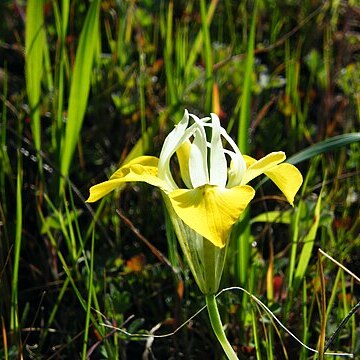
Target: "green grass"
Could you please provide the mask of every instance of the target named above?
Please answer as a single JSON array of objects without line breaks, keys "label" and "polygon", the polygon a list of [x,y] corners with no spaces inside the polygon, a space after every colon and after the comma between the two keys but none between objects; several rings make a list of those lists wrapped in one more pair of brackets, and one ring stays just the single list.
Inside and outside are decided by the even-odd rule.
[{"label": "green grass", "polygon": [[[89,9],[81,32],[77,49],[73,72],[71,77],[71,81],[69,98],[68,113],[64,135],[61,142],[60,153],[60,170],[62,175],[68,177],[70,167],[79,138],[87,105],[88,96],[90,91],[91,75],[93,67],[93,63],[98,51],[99,31],[99,20],[100,0],[94,0]],[[63,191],[61,184],[60,191]]]},{"label": "green grass", "polygon": [[44,24],[43,5],[43,1],[29,1],[27,7],[27,18],[25,32],[25,64],[26,86],[31,115],[31,128],[33,137],[34,145],[37,151],[41,149],[41,140],[40,109],[41,87],[44,65],[44,51],[46,44]]},{"label": "green grass", "polygon": [[[223,358],[204,311],[170,337],[144,339],[138,334],[171,333],[205,305],[183,257],[157,191],[143,184],[123,187],[91,207],[85,203],[90,186],[106,179],[121,165],[143,154],[158,155],[164,138],[181,118],[184,108],[200,116],[216,110],[224,126],[245,153],[258,158],[272,151],[285,150],[289,162],[298,166],[305,180],[292,209],[265,178],[254,185],[259,191],[249,210],[235,226],[221,287],[241,286],[260,299],[301,341],[321,352],[315,358],[331,358],[322,354],[332,333],[337,334],[329,349],[360,355],[359,316],[351,312],[359,301],[359,283],[346,269],[359,276],[359,251],[360,95],[359,56],[353,48],[358,36],[356,2],[334,2],[321,4],[308,0],[301,3],[260,0],[255,2],[206,0],[196,1],[37,1],[17,2],[9,0],[0,4],[0,170],[0,313],[1,317],[0,358],[79,358],[138,359],[145,353],[158,358]],[[300,346],[258,303],[241,292],[228,291],[216,299],[229,340],[240,358],[273,359],[314,359],[310,350]],[[318,258],[319,247],[342,265],[322,255]],[[114,331],[111,327],[123,328],[126,332]]]},{"label": "green grass", "polygon": [[15,230],[14,253],[14,262],[12,274],[11,295],[11,303],[10,326],[10,330],[16,333],[19,331],[18,294],[18,289],[20,254],[22,239],[23,210],[22,207],[22,188],[23,176],[22,171],[21,156],[19,151],[18,154],[18,159],[16,189],[16,226]]}]

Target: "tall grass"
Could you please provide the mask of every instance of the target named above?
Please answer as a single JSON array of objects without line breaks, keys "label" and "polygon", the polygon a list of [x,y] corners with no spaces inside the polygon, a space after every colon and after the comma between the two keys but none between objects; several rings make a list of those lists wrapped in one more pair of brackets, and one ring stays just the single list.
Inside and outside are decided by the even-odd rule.
[{"label": "tall grass", "polygon": [[54,115],[56,119],[55,123],[52,127],[52,146],[56,149],[60,149],[61,140],[63,129],[65,85],[66,74],[69,75],[69,61],[66,50],[66,38],[69,16],[69,2],[65,0],[61,2],[61,9],[58,5],[55,1],[54,4],[54,14],[56,29],[58,37],[57,45],[56,60],[58,65],[55,69],[56,71],[54,75],[57,100],[55,104]]},{"label": "tall grass", "polygon": [[212,110],[213,88],[213,63],[211,46],[211,42],[208,23],[207,22],[207,18],[205,0],[200,0],[200,11],[201,17],[202,31],[204,46],[205,76],[205,92],[204,109],[208,114]]},{"label": "tall grass", "polygon": [[25,44],[26,61],[25,65],[26,81],[27,93],[30,107],[31,119],[31,126],[35,149],[39,151],[41,148],[41,131],[40,114],[41,84],[43,75],[44,63],[44,50],[46,47],[46,39],[44,26],[43,5],[43,1],[32,1],[30,0],[27,5],[27,14]]},{"label": "tall grass", "polygon": [[[71,78],[71,84],[69,98],[68,113],[64,135],[62,139],[60,151],[60,170],[62,175],[66,177],[68,175],[71,163],[79,138],[86,109],[87,102],[90,89],[91,77],[93,63],[95,58],[99,40],[99,17],[100,1],[96,0],[92,2],[87,14],[80,37],[75,60],[73,72]],[[62,185],[59,190],[62,191]],[[66,30],[62,27],[62,31]]]},{"label": "tall grass", "polygon": [[[237,140],[240,151],[244,154],[249,154],[249,149],[250,135],[249,133],[251,117],[251,106],[252,84],[254,61],[255,35],[257,20],[257,14],[258,0],[254,4],[254,8],[252,14],[252,19],[248,38],[247,55],[245,64],[243,86],[241,94],[241,104],[238,125],[238,133]],[[238,242],[237,244],[239,256],[237,266],[238,280],[244,285],[248,276],[248,268],[250,260],[250,240],[249,213],[247,210],[242,216],[243,225],[242,223],[241,231],[238,235]]]},{"label": "tall grass", "polygon": [[22,181],[23,183],[21,156],[20,152],[18,152],[18,161],[16,183],[16,222],[14,248],[14,258],[12,275],[11,298],[10,328],[10,329],[14,334],[20,346],[19,329],[19,318],[18,299],[18,295],[19,287],[18,289],[19,275],[20,257],[20,253],[22,241],[23,212],[22,189]]},{"label": "tall grass", "polygon": [[[158,155],[163,139],[181,117],[185,107],[200,116],[217,111],[223,124],[237,141],[242,152],[257,158],[272,151],[285,150],[290,163],[298,165],[306,179],[293,207],[288,207],[272,186],[266,179],[254,185],[260,190],[250,210],[236,224],[222,284],[242,286],[261,299],[305,343],[322,352],[328,346],[326,340],[347,315],[352,315],[331,344],[331,349],[359,354],[358,318],[350,312],[358,302],[358,285],[355,278],[324,257],[317,259],[317,249],[321,248],[357,275],[360,248],[358,207],[359,171],[359,95],[358,56],[351,46],[358,14],[354,3],[331,2],[317,7],[312,0],[281,6],[275,1],[261,0],[254,2],[208,1],[116,2],[95,0],[90,2],[28,0],[24,8],[11,0],[1,5],[0,12],[9,28],[0,25],[0,101],[0,260],[1,358],[101,358],[118,359],[147,357],[197,358],[222,357],[208,328],[206,316],[200,315],[170,338],[146,340],[113,330],[111,326],[125,329],[129,333],[169,333],[203,306],[202,300],[180,251],[169,220],[165,218],[159,193],[143,185],[134,185],[131,193],[124,187],[92,208],[85,204],[89,186],[106,179],[119,166],[143,154]],[[306,359],[314,355],[297,345],[247,297],[227,292],[219,301],[228,336],[239,356],[261,359]],[[24,62],[25,73],[15,67],[14,55]],[[21,18],[26,16],[25,31],[23,36]]]}]

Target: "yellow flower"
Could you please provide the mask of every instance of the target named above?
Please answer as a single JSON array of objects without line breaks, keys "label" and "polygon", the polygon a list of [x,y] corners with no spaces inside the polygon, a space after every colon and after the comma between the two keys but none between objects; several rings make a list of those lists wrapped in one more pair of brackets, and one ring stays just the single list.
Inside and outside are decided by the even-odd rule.
[{"label": "yellow flower", "polygon": [[[183,118],[165,140],[159,157],[145,156],[138,157],[116,171],[109,180],[91,187],[88,202],[96,201],[124,183],[128,182],[141,181],[157,187],[161,190],[179,240],[200,289],[205,293],[216,291],[221,275],[225,257],[226,247],[232,227],[254,196],[256,191],[247,184],[258,175],[265,174],[278,186],[289,202],[293,204],[294,197],[302,183],[302,176],[295,166],[283,162],[286,157],[284,152],[273,152],[258,161],[250,157],[241,154],[236,144],[221,126],[216,114],[201,119],[185,110]],[[176,182],[170,168],[175,153],[178,161],[182,181]],[[224,141],[228,147],[223,146]]]},{"label": "yellow flower", "polygon": [[[255,194],[255,190],[247,184],[256,177],[264,173],[279,187],[291,205],[302,182],[302,176],[295,166],[285,163],[281,164],[286,157],[284,152],[273,152],[258,161],[248,156],[242,156],[238,148],[232,139],[220,125],[219,118],[214,114],[202,119],[185,111],[183,119],[166,138],[159,159],[151,156],[142,156],[133,160],[115,172],[109,180],[94,186],[90,190],[90,196],[87,201],[94,202],[101,198],[125,182],[143,181],[161,189],[168,198],[176,214],[191,228],[206,238],[216,246],[223,247],[232,227]],[[181,187],[175,182],[170,169],[170,160],[176,151],[182,178],[185,187]],[[231,149],[223,149],[222,138],[227,141]],[[206,129],[211,129],[211,141],[207,141]],[[195,122],[189,126],[190,117]],[[226,159],[226,155],[230,158],[230,162]]]}]

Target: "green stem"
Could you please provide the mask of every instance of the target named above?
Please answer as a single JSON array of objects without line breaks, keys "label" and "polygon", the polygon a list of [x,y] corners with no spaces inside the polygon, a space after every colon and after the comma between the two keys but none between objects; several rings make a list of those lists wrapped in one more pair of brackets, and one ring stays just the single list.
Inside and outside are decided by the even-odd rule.
[{"label": "green stem", "polygon": [[222,324],[216,301],[215,294],[206,294],[205,297],[209,316],[212,327],[215,334],[221,345],[229,360],[239,360],[234,350],[231,345],[228,341],[225,334]]}]

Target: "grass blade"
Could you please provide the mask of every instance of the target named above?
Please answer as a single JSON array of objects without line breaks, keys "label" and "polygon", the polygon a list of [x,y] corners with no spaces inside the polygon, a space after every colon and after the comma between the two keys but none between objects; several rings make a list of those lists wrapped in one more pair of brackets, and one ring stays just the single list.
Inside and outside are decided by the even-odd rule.
[{"label": "grass blade", "polygon": [[[307,343],[308,343],[309,332],[308,323],[308,308],[307,301],[308,297],[307,290],[307,286],[306,279],[303,279],[302,300],[302,308],[303,328],[303,333],[302,342],[306,344]],[[304,347],[301,348],[300,356],[300,360],[304,360],[308,358],[308,350]]]},{"label": "grass blade", "polygon": [[18,319],[18,283],[19,269],[20,255],[22,236],[22,164],[20,152],[18,152],[18,163],[16,197],[16,224],[15,233],[14,256],[14,260],[12,278],[11,307],[10,330],[16,332],[19,326]]},{"label": "grass blade", "polygon": [[85,360],[87,357],[87,347],[89,331],[89,327],[91,310],[91,302],[93,290],[93,276],[94,270],[93,272],[94,262],[94,230],[93,232],[91,245],[90,264],[89,274],[88,289],[88,298],[86,308],[86,315],[84,333],[83,348],[82,359]]},{"label": "grass blade", "polygon": [[169,1],[168,10],[166,21],[166,27],[165,29],[166,33],[165,37],[164,60],[166,77],[168,93],[169,98],[168,103],[173,106],[177,103],[178,99],[178,95],[176,89],[174,77],[172,56],[173,54],[173,43],[172,39],[173,33],[173,1]]},{"label": "grass blade", "polygon": [[63,125],[64,96],[65,84],[65,65],[67,64],[66,45],[66,38],[69,14],[69,1],[63,0],[61,3],[61,14],[59,8],[59,7],[56,1],[53,1],[53,8],[55,21],[58,37],[58,47],[57,51],[58,55],[56,60],[58,64],[55,75],[55,85],[57,90],[56,109],[56,124],[53,124],[52,131],[53,129],[53,144],[54,148],[59,148],[58,143],[61,142],[61,132]]},{"label": "grass blade", "polygon": [[251,101],[252,79],[254,60],[255,36],[256,25],[257,7],[258,3],[256,0],[254,6],[248,44],[247,53],[247,57],[246,61],[245,70],[244,83],[242,91],[242,101],[240,113],[238,133],[238,143],[240,151],[244,154],[247,154],[249,149],[249,129],[251,114]]},{"label": "grass blade", "polygon": [[[11,179],[13,178],[12,174],[12,170],[9,155],[7,149],[7,133],[6,129],[7,125],[7,110],[6,103],[7,102],[3,101],[2,113],[1,115],[0,138],[0,165],[1,169],[0,174],[0,183],[1,201],[4,213],[6,213],[6,205],[5,182],[5,174]],[[4,76],[3,91],[3,98],[6,99],[8,95],[8,80],[7,69],[5,68]]]},{"label": "grass blade", "polygon": [[299,245],[300,237],[300,231],[301,215],[306,205],[304,198],[306,190],[308,186],[309,181],[314,174],[316,168],[319,161],[319,157],[315,157],[310,163],[310,167],[307,173],[302,186],[301,191],[300,199],[297,207],[295,210],[294,218],[292,224],[292,239],[290,252],[288,274],[288,284],[290,295],[290,301],[288,302],[286,310],[289,311],[292,305],[293,289],[294,275],[296,270],[296,266],[297,250]]},{"label": "grass blade", "polygon": [[200,0],[200,7],[202,27],[202,32],[204,41],[205,51],[204,55],[205,65],[205,112],[211,112],[212,108],[212,102],[213,80],[213,71],[212,67],[213,67],[212,55],[211,42],[210,38],[209,27],[207,23],[207,16],[206,11],[205,0]]},{"label": "grass blade", "polygon": [[[251,100],[251,82],[254,60],[255,35],[257,7],[258,2],[256,0],[254,7],[247,52],[247,59],[246,64],[244,84],[242,92],[242,102],[239,121],[238,136],[238,143],[240,151],[244,154],[248,153],[249,147],[248,142]],[[239,257],[237,260],[238,264],[237,265],[238,278],[241,284],[244,284],[247,277],[248,267],[250,259],[250,245],[249,241],[250,235],[250,220],[249,211],[247,210],[242,214],[243,231],[239,234],[237,244],[239,251]]]},{"label": "grass blade", "polygon": [[43,9],[43,0],[29,0],[27,3],[26,26],[25,33],[25,69],[27,94],[31,113],[31,128],[36,150],[40,150],[41,146],[41,138],[40,111],[39,106],[41,94],[41,83],[43,72],[44,49],[46,48]]},{"label": "grass blade", "polygon": [[[90,89],[90,83],[91,75],[99,33],[99,20],[100,0],[94,0],[91,5],[87,14],[83,28],[81,33],[75,61],[74,69],[71,82],[67,122],[65,131],[65,135],[62,140],[60,166],[61,172],[64,177],[68,176],[69,170],[81,129],[86,109],[87,101]],[[63,191],[62,185],[60,185],[60,191]],[[61,179],[61,184],[64,182]]]},{"label": "grass blade", "polygon": [[[313,158],[318,155],[331,151],[335,150],[344,146],[355,143],[360,142],[360,132],[354,132],[352,133],[344,134],[332,137],[325,140],[317,143],[306,148],[300,151],[294,155],[288,158],[286,162],[295,165],[302,162]],[[270,179],[266,177],[261,181],[260,181],[256,187],[256,189]],[[304,184],[302,187],[304,188]]]},{"label": "grass blade", "polygon": [[321,327],[320,332],[318,350],[319,354],[319,360],[323,360],[324,358],[325,346],[326,324],[326,299],[325,280],[324,271],[322,262],[321,255],[322,254],[318,253],[318,262],[320,282],[321,289],[320,296],[320,317]]},{"label": "grass blade", "polygon": [[288,158],[287,162],[293,164],[297,164],[301,162],[312,158],[317,155],[330,151],[334,150],[343,146],[360,141],[360,132],[353,132],[355,133],[342,134],[325,140],[317,143],[301,151],[289,158]]},{"label": "grass blade", "polygon": [[[187,78],[189,77],[196,60],[199,53],[202,49],[203,41],[203,32],[199,31],[198,35],[197,35],[190,52],[189,51],[189,56],[187,60],[184,73],[184,77]],[[206,16],[206,22],[207,26],[209,26],[213,18],[218,2],[218,0],[212,0],[208,8]]]},{"label": "grass blade", "polygon": [[[303,241],[304,245],[303,246],[295,273],[294,286],[292,292],[296,293],[306,272],[312,253],[313,248],[317,231],[319,225],[321,205],[322,193],[323,187],[316,202],[313,219],[314,219],[313,223]],[[326,179],[325,175],[323,183],[324,184]]]}]

